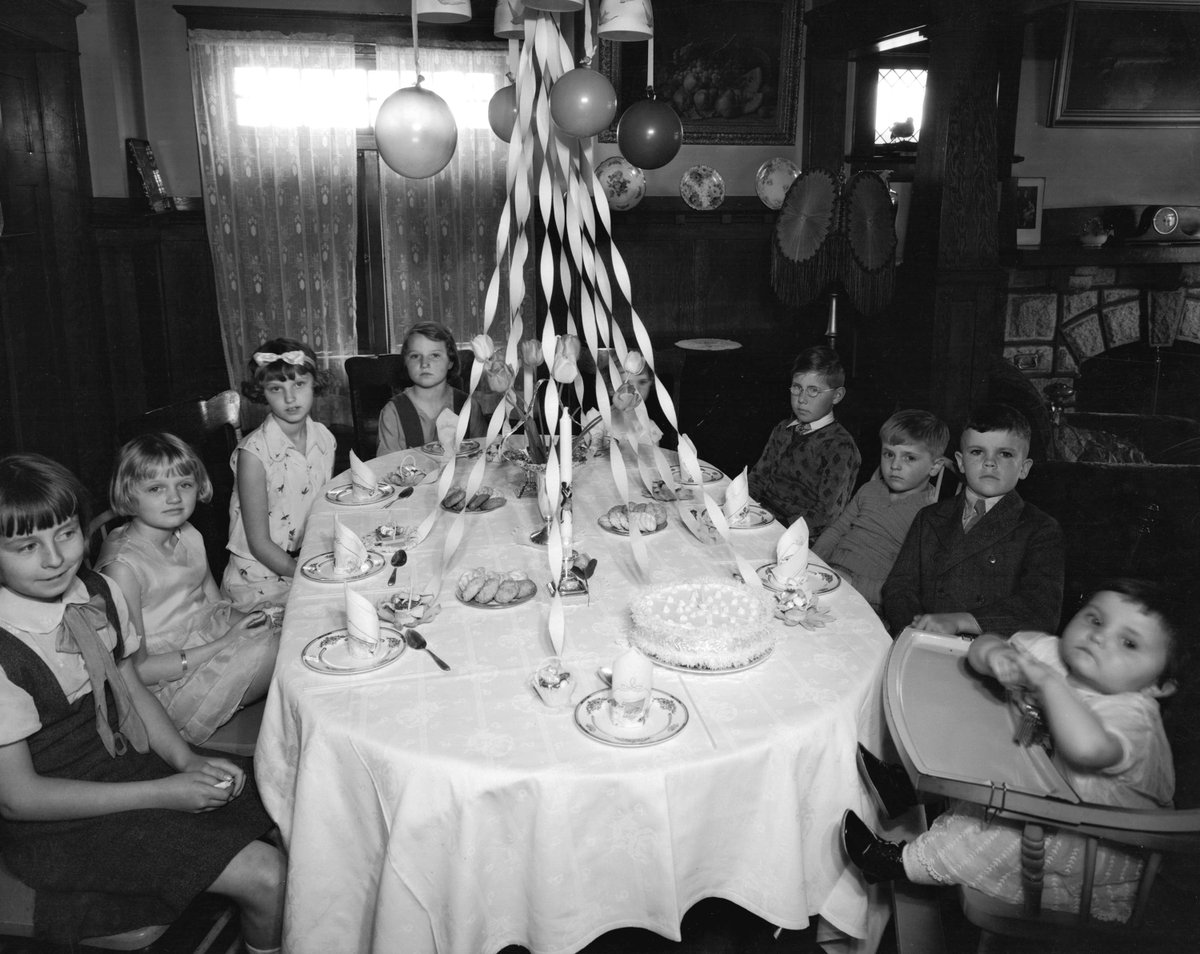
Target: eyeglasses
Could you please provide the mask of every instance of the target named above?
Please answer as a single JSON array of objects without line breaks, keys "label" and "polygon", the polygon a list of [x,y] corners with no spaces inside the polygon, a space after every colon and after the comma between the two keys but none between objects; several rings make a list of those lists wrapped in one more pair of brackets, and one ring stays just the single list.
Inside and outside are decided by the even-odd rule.
[{"label": "eyeglasses", "polygon": [[818,388],[812,385],[803,387],[794,384],[789,387],[790,395],[797,396],[804,395],[811,400],[815,400],[823,393],[837,389],[835,388]]}]

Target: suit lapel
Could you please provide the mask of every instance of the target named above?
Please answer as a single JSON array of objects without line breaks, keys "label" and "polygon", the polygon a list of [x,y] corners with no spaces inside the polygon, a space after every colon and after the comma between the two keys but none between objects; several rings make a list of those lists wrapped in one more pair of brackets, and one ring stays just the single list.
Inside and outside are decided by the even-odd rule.
[{"label": "suit lapel", "polygon": [[1011,534],[1017,526],[1024,505],[1022,499],[1013,490],[998,503],[965,535],[961,532],[962,510],[962,496],[955,498],[957,505],[940,540],[944,557],[940,568],[944,571],[995,545],[998,541]]}]

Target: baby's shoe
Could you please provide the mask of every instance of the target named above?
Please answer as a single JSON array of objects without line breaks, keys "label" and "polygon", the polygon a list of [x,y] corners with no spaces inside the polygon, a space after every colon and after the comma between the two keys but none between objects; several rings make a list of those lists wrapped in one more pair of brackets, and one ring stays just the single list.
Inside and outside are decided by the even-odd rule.
[{"label": "baby's shoe", "polygon": [[905,872],[902,857],[905,842],[895,843],[879,838],[852,810],[846,810],[843,815],[841,829],[842,849],[851,862],[861,870],[867,882],[871,884],[888,881],[905,879]]},{"label": "baby's shoe", "polygon": [[872,796],[887,818],[894,819],[918,803],[917,794],[910,781],[906,772],[901,766],[886,763],[875,756],[859,743],[856,758],[860,775]]}]

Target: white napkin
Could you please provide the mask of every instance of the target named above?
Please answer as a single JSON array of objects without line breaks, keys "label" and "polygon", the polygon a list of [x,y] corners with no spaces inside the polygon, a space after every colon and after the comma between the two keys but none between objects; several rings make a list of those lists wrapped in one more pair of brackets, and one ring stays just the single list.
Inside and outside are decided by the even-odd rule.
[{"label": "white napkin", "polygon": [[799,517],[780,537],[776,545],[777,564],[774,573],[777,580],[784,581],[800,579],[806,572],[809,556],[809,530],[805,518]]},{"label": "white napkin", "polygon": [[334,560],[334,572],[340,575],[348,575],[358,572],[368,560],[367,548],[359,536],[341,523],[340,519],[335,519],[335,530],[333,546]]},{"label": "white napkin", "polygon": [[[722,510],[727,520],[733,521],[740,517],[750,502],[748,486],[748,468],[744,467],[742,472],[730,482],[726,490]],[[807,535],[804,540],[807,544]]]},{"label": "white napkin", "polygon": [[344,592],[348,635],[373,650],[379,645],[379,621],[376,609],[368,599],[344,585]]},{"label": "white napkin", "polygon": [[456,436],[458,421],[458,415],[448,408],[444,408],[439,414],[436,420],[436,427],[438,438],[446,454],[452,454],[456,445]]},{"label": "white napkin", "polygon": [[653,684],[653,663],[635,647],[631,647],[616,658],[612,668],[612,695],[617,702],[623,704],[635,703],[649,694]]},{"label": "white napkin", "polygon": [[357,456],[353,449],[349,452],[351,480],[354,491],[361,496],[367,497],[373,495],[377,491],[378,480],[374,471]]}]

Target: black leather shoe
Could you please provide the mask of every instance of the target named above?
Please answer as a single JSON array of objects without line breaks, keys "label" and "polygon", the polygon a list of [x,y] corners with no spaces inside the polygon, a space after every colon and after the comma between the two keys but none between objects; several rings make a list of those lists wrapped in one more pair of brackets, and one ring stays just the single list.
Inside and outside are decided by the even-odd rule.
[{"label": "black leather shoe", "polygon": [[842,817],[841,838],[843,850],[850,861],[861,870],[867,882],[871,884],[904,879],[905,873],[902,857],[904,842],[896,843],[879,838],[852,810],[846,810]]},{"label": "black leather shoe", "polygon": [[860,775],[874,799],[887,818],[894,819],[918,803],[917,794],[902,766],[885,763],[859,743],[856,758]]}]

